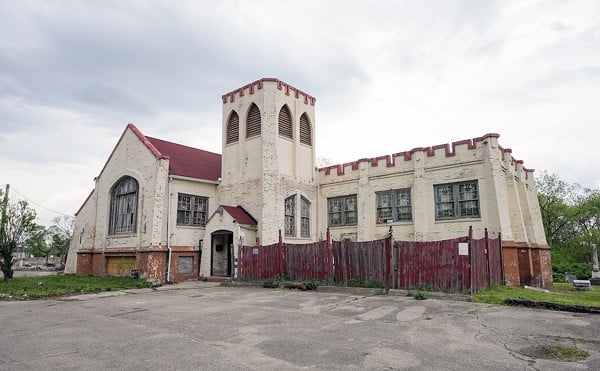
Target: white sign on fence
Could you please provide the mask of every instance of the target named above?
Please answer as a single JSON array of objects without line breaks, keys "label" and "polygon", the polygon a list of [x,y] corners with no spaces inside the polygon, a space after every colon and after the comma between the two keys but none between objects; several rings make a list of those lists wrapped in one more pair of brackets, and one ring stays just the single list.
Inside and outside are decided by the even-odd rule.
[{"label": "white sign on fence", "polygon": [[459,251],[459,255],[468,255],[468,243],[459,243],[458,245]]}]

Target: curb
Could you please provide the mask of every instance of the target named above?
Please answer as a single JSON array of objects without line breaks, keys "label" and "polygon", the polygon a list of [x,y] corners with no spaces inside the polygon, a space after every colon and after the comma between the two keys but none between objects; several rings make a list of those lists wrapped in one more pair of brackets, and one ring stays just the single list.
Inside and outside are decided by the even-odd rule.
[{"label": "curb", "polygon": [[583,313],[600,314],[600,307],[579,306],[579,305],[562,304],[547,302],[541,302],[522,299],[510,298],[504,299],[504,304],[512,306],[520,306],[532,308],[537,309],[545,309],[550,310],[570,312],[579,313]]}]

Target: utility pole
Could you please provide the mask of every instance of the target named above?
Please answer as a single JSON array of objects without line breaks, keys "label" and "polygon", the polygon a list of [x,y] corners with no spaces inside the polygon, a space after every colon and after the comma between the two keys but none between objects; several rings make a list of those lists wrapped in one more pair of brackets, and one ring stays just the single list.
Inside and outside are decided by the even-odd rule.
[{"label": "utility pole", "polygon": [[2,201],[2,211],[0,226],[0,243],[4,242],[6,229],[6,224],[8,221],[7,213],[8,203],[8,198],[10,186],[10,184],[7,184],[3,200]]}]

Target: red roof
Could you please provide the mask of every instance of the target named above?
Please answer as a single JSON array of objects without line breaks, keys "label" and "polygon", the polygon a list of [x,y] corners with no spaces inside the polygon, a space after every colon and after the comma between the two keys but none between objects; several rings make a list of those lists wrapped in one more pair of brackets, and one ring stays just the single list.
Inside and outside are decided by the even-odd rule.
[{"label": "red roof", "polygon": [[230,206],[222,205],[223,209],[229,214],[240,224],[249,225],[257,225],[257,221],[241,206],[233,207],[235,206]]},{"label": "red roof", "polygon": [[[127,130],[131,130],[156,158],[169,158],[170,167],[169,174],[199,179],[216,181],[220,178],[221,172],[221,155],[214,153],[146,136],[133,124],[128,124],[119,141],[119,144]],[[118,145],[118,144],[109,157],[109,161]]]},{"label": "red roof", "polygon": [[170,174],[205,180],[218,181],[221,175],[221,155],[214,153],[182,145],[150,137],[146,137],[149,142],[155,147],[162,156],[168,156],[170,161]]}]

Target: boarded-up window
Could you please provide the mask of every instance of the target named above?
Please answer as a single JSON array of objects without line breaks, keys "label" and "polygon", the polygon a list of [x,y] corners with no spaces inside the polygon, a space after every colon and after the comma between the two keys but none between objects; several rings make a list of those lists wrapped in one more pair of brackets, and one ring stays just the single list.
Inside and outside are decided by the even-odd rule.
[{"label": "boarded-up window", "polygon": [[261,115],[259,110],[257,106],[253,103],[250,108],[248,112],[246,130],[246,138],[257,136],[261,134]]},{"label": "boarded-up window", "polygon": [[239,140],[239,118],[238,114],[234,111],[233,110],[228,121],[226,132],[226,144],[228,144],[236,142]]},{"label": "boarded-up window", "polygon": [[311,126],[306,113],[303,113],[301,117],[300,118],[300,142],[303,144],[311,146],[312,144],[312,133]]},{"label": "boarded-up window", "polygon": [[193,273],[193,257],[191,256],[182,256],[178,258],[178,273],[183,275],[184,274],[188,275]]},{"label": "boarded-up window", "polygon": [[137,215],[138,189],[138,183],[133,177],[125,176],[118,181],[113,187],[111,191],[109,230],[109,235],[133,233],[136,233]]},{"label": "boarded-up window", "polygon": [[293,128],[291,116],[288,106],[284,105],[281,109],[279,113],[279,135],[288,138],[293,139]]}]

